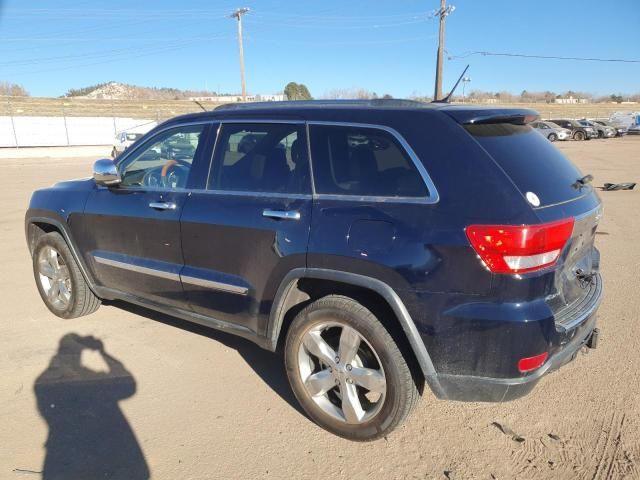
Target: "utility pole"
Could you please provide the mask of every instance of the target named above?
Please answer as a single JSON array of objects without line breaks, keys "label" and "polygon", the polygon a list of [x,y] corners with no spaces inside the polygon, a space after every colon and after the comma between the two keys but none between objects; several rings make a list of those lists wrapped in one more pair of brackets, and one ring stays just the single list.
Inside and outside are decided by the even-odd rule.
[{"label": "utility pole", "polygon": [[471,78],[469,77],[463,77],[462,79],[463,85],[463,89],[462,93],[463,97],[463,103],[465,103],[465,87],[467,83],[471,82]]},{"label": "utility pole", "polygon": [[446,17],[455,10],[455,6],[452,5],[446,6],[446,0],[441,0],[441,4],[439,9],[433,12],[433,16],[439,16],[439,41],[437,54],[436,71],[434,95],[434,101],[442,98],[442,74],[443,66],[444,44],[445,22]]},{"label": "utility pole", "polygon": [[241,87],[242,101],[245,102],[246,100],[246,89],[244,69],[244,54],[243,45],[242,22],[242,16],[247,13],[248,13],[250,9],[245,7],[246,8],[240,8],[235,11],[229,15],[229,18],[236,18],[237,20],[238,37],[239,51],[240,65],[241,83]]}]

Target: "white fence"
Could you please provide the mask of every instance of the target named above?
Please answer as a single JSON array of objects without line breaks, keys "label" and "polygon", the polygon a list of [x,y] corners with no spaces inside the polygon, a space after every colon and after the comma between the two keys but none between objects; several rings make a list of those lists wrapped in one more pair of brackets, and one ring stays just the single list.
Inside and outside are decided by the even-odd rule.
[{"label": "white fence", "polygon": [[144,133],[155,126],[156,122],[151,120],[116,117],[38,117],[0,116],[0,147],[68,146],[109,145],[113,144],[116,133],[124,130]]}]

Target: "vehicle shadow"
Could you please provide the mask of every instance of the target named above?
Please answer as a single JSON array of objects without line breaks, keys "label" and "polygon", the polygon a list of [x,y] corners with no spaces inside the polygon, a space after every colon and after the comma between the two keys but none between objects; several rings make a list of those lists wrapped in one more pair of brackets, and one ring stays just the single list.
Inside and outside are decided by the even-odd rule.
[{"label": "vehicle shadow", "polygon": [[[150,478],[150,472],[142,450],[131,427],[119,406],[119,401],[133,396],[136,391],[136,380],[121,362],[106,352],[101,341],[93,336],[81,336],[71,332],[60,339],[58,351],[52,358],[48,367],[35,381],[34,390],[40,414],[47,423],[49,429],[46,444],[46,454],[42,474],[42,479],[93,479],[101,478],[139,480]],[[107,372],[93,370],[82,365],[81,354],[86,349],[98,352],[108,367]]]},{"label": "vehicle shadow", "polygon": [[285,370],[283,357],[281,353],[276,353],[265,350],[248,340],[241,337],[196,324],[149,309],[125,302],[114,301],[109,303],[116,307],[144,317],[212,339],[236,350],[244,360],[267,385],[301,415],[306,416],[296,399],[290,387]]}]

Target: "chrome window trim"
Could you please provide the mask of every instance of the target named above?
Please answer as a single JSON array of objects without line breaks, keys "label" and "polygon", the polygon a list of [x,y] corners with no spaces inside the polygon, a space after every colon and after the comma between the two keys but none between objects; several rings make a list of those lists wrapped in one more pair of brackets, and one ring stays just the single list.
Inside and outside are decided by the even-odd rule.
[{"label": "chrome window trim", "polygon": [[[206,189],[182,188],[169,189],[158,187],[147,187],[133,186],[131,187],[127,187],[127,191],[152,192],[164,193],[201,194],[210,194],[235,196],[256,197],[281,198],[294,199],[303,199],[308,200],[314,198],[312,194],[291,194],[279,192],[262,192]],[[108,189],[108,187],[103,186],[99,186],[100,189]]]},{"label": "chrome window trim", "polygon": [[190,189],[189,193],[205,194],[228,195],[234,196],[257,197],[279,198],[300,199],[313,199],[313,194],[293,194],[278,192],[264,192],[244,191],[209,189]]},{"label": "chrome window trim", "polygon": [[[314,193],[314,198],[323,199],[348,200],[353,201],[366,202],[405,203],[434,204],[439,201],[439,194],[426,169],[415,152],[410,145],[398,131],[388,126],[376,124],[348,122],[322,121],[307,121],[307,127],[316,125],[323,126],[337,126],[376,129],[384,131],[390,134],[397,140],[408,155],[421,177],[429,193],[426,197],[379,196],[354,196],[346,194],[330,194]],[[311,154],[311,142],[310,133],[308,129],[309,161],[312,169],[313,161]]]},{"label": "chrome window trim", "polygon": [[289,120],[285,119],[280,120],[268,119],[254,119],[247,117],[249,118],[218,119],[221,124],[225,123],[236,124],[240,123],[255,124],[294,124],[298,125],[306,123],[306,120],[294,119]]},{"label": "chrome window trim", "polygon": [[307,159],[309,170],[311,193],[299,194],[294,194],[278,192],[266,192],[213,189],[208,188],[212,179],[211,176],[215,159],[216,152],[218,145],[218,141],[223,130],[224,124],[272,124],[305,125],[305,133],[307,148],[308,151],[310,143],[308,136],[308,128],[305,120],[276,120],[262,119],[258,120],[252,119],[236,119],[224,120],[220,119],[215,141],[213,146],[207,179],[204,191],[200,190],[190,190],[196,193],[214,193],[228,195],[263,197],[289,198],[296,199],[313,199],[314,186],[313,173],[311,165],[310,153],[309,150]]},{"label": "chrome window trim", "polygon": [[112,259],[98,255],[92,255],[95,261],[98,263],[113,267],[157,277],[180,282],[180,276],[179,274],[133,264]]},{"label": "chrome window trim", "polygon": [[311,189],[313,197],[316,198],[317,193],[315,186],[315,179],[311,151],[310,128],[309,122],[305,122],[305,130],[307,149],[308,160],[309,169],[311,180]]},{"label": "chrome window trim", "polygon": [[188,284],[217,290],[241,295],[248,295],[248,288],[240,286],[200,278],[187,275],[180,275],[181,282]]}]

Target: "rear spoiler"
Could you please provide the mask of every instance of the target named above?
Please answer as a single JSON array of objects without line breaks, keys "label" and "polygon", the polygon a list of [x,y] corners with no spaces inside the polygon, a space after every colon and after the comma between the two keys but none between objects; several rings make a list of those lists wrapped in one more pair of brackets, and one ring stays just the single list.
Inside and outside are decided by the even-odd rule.
[{"label": "rear spoiler", "polygon": [[496,124],[505,123],[517,125],[525,125],[539,119],[540,115],[533,110],[525,109],[492,109],[480,108],[470,109],[467,107],[460,108],[456,106],[441,109],[459,123],[464,125],[469,124]]}]

